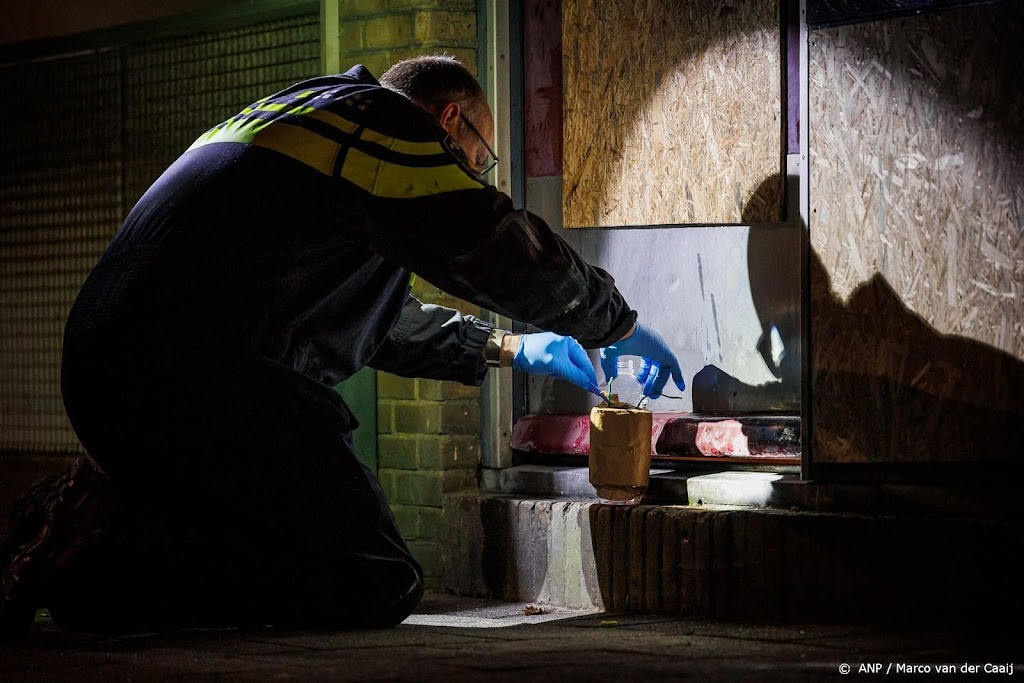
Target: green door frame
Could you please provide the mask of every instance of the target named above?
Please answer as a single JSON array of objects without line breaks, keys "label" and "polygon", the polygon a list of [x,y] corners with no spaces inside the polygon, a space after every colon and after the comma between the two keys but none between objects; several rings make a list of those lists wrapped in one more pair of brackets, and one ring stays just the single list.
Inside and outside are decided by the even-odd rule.
[{"label": "green door frame", "polygon": [[377,403],[376,370],[365,366],[355,373],[352,377],[337,385],[336,389],[359,421],[359,426],[353,433],[354,445],[358,459],[373,472],[377,472],[378,461],[377,448]]}]

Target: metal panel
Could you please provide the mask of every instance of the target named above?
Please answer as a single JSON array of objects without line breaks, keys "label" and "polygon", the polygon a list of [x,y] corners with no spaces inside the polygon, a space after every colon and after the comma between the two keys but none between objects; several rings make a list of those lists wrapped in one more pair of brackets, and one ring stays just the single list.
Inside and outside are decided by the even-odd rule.
[{"label": "metal panel", "polygon": [[130,208],[152,182],[204,129],[228,117],[253,100],[320,72],[319,17],[313,14],[238,28],[6,65],[0,69],[0,87],[8,96],[8,105],[0,111],[0,451],[31,453],[78,453],[82,449],[65,416],[60,391],[60,355],[65,319],[78,290]]},{"label": "metal panel", "polygon": [[65,417],[60,392],[60,348],[66,314],[79,287],[121,220],[119,151],[121,83],[120,62],[116,50],[7,67],[0,71],[0,89],[15,96],[0,112],[0,350],[0,449],[24,451],[75,452],[81,448]]},{"label": "metal panel", "polygon": [[245,105],[296,82],[320,74],[319,16],[313,15],[264,23],[242,29],[230,30],[126,48],[124,55],[125,99],[124,139],[125,145],[126,196],[129,208],[169,164],[205,130],[239,111]]},{"label": "metal panel", "polygon": [[996,0],[808,0],[807,5],[807,28],[817,29],[918,14],[949,9],[962,6],[982,4]]},{"label": "metal panel", "polygon": [[[509,93],[513,90],[510,63],[510,6],[520,4],[506,0],[478,3],[478,45],[486,47],[479,51],[478,73],[484,74],[481,80],[494,114],[495,128],[495,148],[500,160],[494,171],[493,182],[502,192],[511,193],[513,187],[522,184],[514,178],[511,165],[515,123],[511,118],[512,101]],[[512,465],[512,453],[509,445],[513,416],[513,386],[523,387],[522,376],[516,377],[510,368],[488,370],[483,386],[481,463],[486,468],[500,468]],[[512,329],[511,319],[490,312],[484,312],[489,321],[499,328]]]}]

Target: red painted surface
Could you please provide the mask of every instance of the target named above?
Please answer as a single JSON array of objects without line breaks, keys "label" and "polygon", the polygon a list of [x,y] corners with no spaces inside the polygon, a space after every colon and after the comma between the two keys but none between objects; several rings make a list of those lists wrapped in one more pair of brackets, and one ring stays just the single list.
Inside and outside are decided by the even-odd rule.
[{"label": "red painted surface", "polygon": [[527,415],[517,420],[513,429],[511,444],[512,449],[539,453],[585,455],[589,453],[589,415]]},{"label": "red painted surface", "polygon": [[[583,455],[589,454],[589,441],[590,421],[588,415],[528,415],[518,420],[514,427],[511,441],[512,449],[537,453]],[[656,454],[655,445],[665,425],[671,420],[679,417],[679,413],[655,413],[652,418],[652,454]]]},{"label": "red painted surface", "polygon": [[561,0],[524,0],[524,33],[525,155],[525,171],[527,177],[555,176],[562,174],[562,122],[563,88],[561,20]]},{"label": "red painted surface", "polygon": [[[740,461],[799,462],[799,444],[790,436],[786,439],[779,439],[780,432],[731,419],[711,418],[676,412],[677,413],[654,413],[652,431],[652,455],[667,460],[701,459],[709,456]],[[555,455],[589,455],[589,415],[571,414],[556,415],[544,414],[523,416],[514,425],[511,441],[512,449],[526,452]]]},{"label": "red painted surface", "polygon": [[748,437],[743,433],[742,424],[735,420],[723,420],[711,422],[702,422],[697,425],[695,444],[700,453],[707,456],[749,456]]}]

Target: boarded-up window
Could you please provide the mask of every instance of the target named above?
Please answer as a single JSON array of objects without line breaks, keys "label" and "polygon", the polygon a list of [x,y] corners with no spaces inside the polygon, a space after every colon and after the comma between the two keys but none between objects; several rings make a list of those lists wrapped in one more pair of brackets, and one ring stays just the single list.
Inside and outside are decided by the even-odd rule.
[{"label": "boarded-up window", "polygon": [[643,0],[564,0],[562,11],[564,80],[563,221],[566,227],[678,224],[714,224],[780,220],[782,212],[781,34],[779,0]]},{"label": "boarded-up window", "polygon": [[1024,432],[1024,66],[1016,49],[1024,23],[1024,5],[1007,2],[813,32],[809,41],[809,74],[812,315],[815,462],[1021,460],[1015,447]]}]

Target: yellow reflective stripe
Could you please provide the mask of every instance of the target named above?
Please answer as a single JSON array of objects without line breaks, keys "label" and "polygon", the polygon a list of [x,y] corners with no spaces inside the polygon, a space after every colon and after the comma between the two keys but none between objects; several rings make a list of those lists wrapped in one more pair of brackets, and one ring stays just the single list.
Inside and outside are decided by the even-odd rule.
[{"label": "yellow reflective stripe", "polygon": [[329,176],[341,145],[300,127],[287,125],[275,125],[261,131],[251,140],[251,144],[276,151],[303,163]]},{"label": "yellow reflective stripe", "polygon": [[358,124],[330,112],[322,110],[317,110],[309,114],[309,118],[318,120],[328,124],[335,128],[347,133],[354,133],[358,127]]},{"label": "yellow reflective stripe", "polygon": [[272,121],[265,119],[254,118],[250,119],[233,119],[224,124],[223,131],[236,132],[244,135],[248,134],[250,140],[252,135],[262,130],[271,125]]},{"label": "yellow reflective stripe", "polygon": [[[348,149],[340,176],[380,198],[415,198],[459,190],[478,189],[483,186],[455,163],[420,167],[386,161],[347,145]],[[275,151],[298,161],[326,175],[331,175],[342,145],[307,129],[273,120],[254,118],[235,118],[199,137],[189,149],[216,142],[247,143]],[[417,143],[391,138],[372,131],[362,138],[384,143],[390,149],[412,155],[438,154],[444,151],[439,142]],[[289,113],[303,114],[309,111],[307,115],[350,135],[358,129],[358,125],[336,114],[306,107],[297,107]]]},{"label": "yellow reflective stripe", "polygon": [[283,125],[270,126],[268,121],[255,119],[234,127],[216,128],[203,135],[190,146],[189,150],[208,144],[221,142],[250,144],[275,151],[301,162],[326,175],[330,175],[341,146],[337,143],[297,126]]},{"label": "yellow reflective stripe", "polygon": [[373,194],[375,185],[381,161],[351,147],[347,152],[340,176]]},{"label": "yellow reflective stripe", "polygon": [[271,103],[269,104],[262,104],[256,108],[261,111],[267,111],[276,112],[284,110],[288,105],[283,103]]},{"label": "yellow reflective stripe", "polygon": [[469,189],[479,189],[483,185],[469,176],[456,163],[442,166],[420,167],[406,166],[377,159],[355,148],[349,148],[341,172],[341,176],[374,195],[384,198],[412,198],[432,195],[450,191]]},{"label": "yellow reflective stripe", "polygon": [[258,119],[242,119],[229,121],[221,127],[216,127],[200,136],[189,148],[189,150],[207,144],[219,142],[250,143],[258,133],[269,125],[269,121]]},{"label": "yellow reflective stripe", "polygon": [[[213,129],[199,138],[193,146],[219,141],[230,142],[249,142],[253,133],[259,132],[276,121],[272,119],[246,118],[233,118],[224,124]],[[345,133],[352,134],[358,129],[358,124],[335,114],[307,106],[298,105],[286,113],[292,115],[304,116],[321,121]],[[266,105],[258,109],[270,112],[272,107],[278,107],[282,110],[286,105]],[[238,116],[243,116],[253,113],[255,110],[246,107]],[[224,136],[225,131],[233,132],[230,136]],[[250,133],[247,138],[243,133]]]},{"label": "yellow reflective stripe", "polygon": [[440,142],[435,141],[427,142],[414,142],[403,140],[366,128],[361,135],[361,139],[379,144],[391,150],[410,155],[430,155],[443,153],[444,150]]},{"label": "yellow reflective stripe", "polygon": [[315,91],[311,90],[307,90],[295,96],[297,100],[298,99],[302,99],[310,96]]}]

